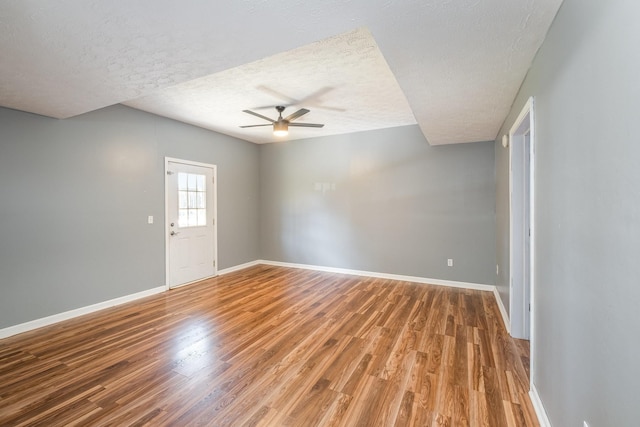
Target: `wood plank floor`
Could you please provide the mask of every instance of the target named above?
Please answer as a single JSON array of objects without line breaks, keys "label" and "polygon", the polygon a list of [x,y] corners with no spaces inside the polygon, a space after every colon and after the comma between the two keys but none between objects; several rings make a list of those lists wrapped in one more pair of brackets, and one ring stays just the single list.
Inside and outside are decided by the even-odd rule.
[{"label": "wood plank floor", "polygon": [[187,426],[529,426],[538,426],[528,395],[528,378],[522,362],[528,360],[527,344],[511,340],[505,329],[492,293],[270,266],[258,266],[23,334],[0,340],[0,426],[116,425]]}]

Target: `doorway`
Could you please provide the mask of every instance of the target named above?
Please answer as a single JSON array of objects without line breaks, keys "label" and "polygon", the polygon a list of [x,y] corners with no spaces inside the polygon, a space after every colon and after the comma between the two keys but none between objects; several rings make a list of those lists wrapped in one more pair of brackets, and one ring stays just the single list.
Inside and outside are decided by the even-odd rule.
[{"label": "doorway", "polygon": [[533,222],[534,208],[534,194],[533,190],[534,182],[534,114],[533,110],[534,100],[530,98],[509,132],[509,150],[510,218],[510,326],[511,335],[516,338],[530,340],[532,333],[533,278],[534,272],[533,266],[534,256],[533,246],[534,232]]},{"label": "doorway", "polygon": [[216,190],[216,166],[207,164],[170,158],[165,158],[165,219],[166,285],[168,289],[177,287],[215,276],[217,272],[217,234],[216,219],[217,215]]}]

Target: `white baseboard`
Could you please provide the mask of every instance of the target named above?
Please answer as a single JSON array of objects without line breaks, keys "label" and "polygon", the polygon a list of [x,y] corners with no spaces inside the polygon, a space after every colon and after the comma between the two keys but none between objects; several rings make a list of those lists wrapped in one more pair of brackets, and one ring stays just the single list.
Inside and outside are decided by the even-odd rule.
[{"label": "white baseboard", "polygon": [[[167,285],[121,297],[84,307],[79,308],[38,319],[0,329],[0,339],[5,338],[21,333],[29,331],[83,315],[136,300],[141,298],[167,291]],[[222,275],[260,264],[261,263],[257,260],[251,262],[217,271],[217,275]]]},{"label": "white baseboard", "polygon": [[[493,292],[505,321],[505,325],[509,326],[508,317],[495,286],[483,284],[419,277],[348,269],[301,264],[264,260],[256,260],[250,262],[220,270],[216,273],[223,275],[261,264],[336,273],[403,281],[485,291]],[[107,308],[166,291],[166,286],[159,287],[84,307],[53,315],[47,317],[8,327],[0,330],[0,339],[42,327]]]},{"label": "white baseboard", "polygon": [[491,285],[463,282],[427,278],[384,273],[329,267],[301,264],[264,260],[260,260],[256,263],[261,264],[286,267],[337,273],[353,275],[403,281],[452,287],[485,291],[494,292],[495,286]]},{"label": "white baseboard", "polygon": [[254,260],[256,261],[253,261],[238,265],[220,270],[217,272],[219,276],[227,274],[247,268],[255,266],[260,264],[261,262],[258,260]]},{"label": "white baseboard", "polygon": [[500,311],[504,324],[506,329],[509,334],[511,333],[510,328],[510,319],[507,311],[503,303],[498,290],[497,287],[494,287],[493,292]]},{"label": "white baseboard", "polygon": [[541,427],[553,427],[548,417],[541,400],[535,385],[531,382],[531,389],[529,393],[530,398],[535,411],[539,422]]},{"label": "white baseboard", "polygon": [[98,311],[107,308],[119,305],[152,295],[164,292],[166,290],[165,285],[147,290],[98,303],[64,312],[12,326],[6,328],[0,329],[0,339],[9,337],[14,335],[50,325],[55,323]]},{"label": "white baseboard", "polygon": [[202,278],[189,282],[184,283],[171,287],[167,286],[165,290],[175,289],[194,284],[200,282],[223,275],[227,274],[247,268],[260,264],[258,263],[260,262],[256,260],[224,269],[218,270],[214,276],[210,276]]}]

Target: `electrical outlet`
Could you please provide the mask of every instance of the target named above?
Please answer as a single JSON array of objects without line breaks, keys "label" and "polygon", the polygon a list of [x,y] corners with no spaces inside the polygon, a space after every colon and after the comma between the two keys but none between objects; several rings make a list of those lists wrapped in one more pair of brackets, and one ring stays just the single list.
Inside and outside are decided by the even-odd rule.
[{"label": "electrical outlet", "polygon": [[154,217],[150,215],[149,217],[148,215],[148,224],[153,224],[154,220]]},{"label": "electrical outlet", "polygon": [[453,259],[448,259],[447,262],[448,267],[452,267],[453,265]]}]

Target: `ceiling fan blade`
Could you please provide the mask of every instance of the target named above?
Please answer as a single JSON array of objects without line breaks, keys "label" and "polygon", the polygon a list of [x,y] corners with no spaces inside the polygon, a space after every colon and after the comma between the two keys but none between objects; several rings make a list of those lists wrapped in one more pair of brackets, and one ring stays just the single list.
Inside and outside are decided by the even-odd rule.
[{"label": "ceiling fan blade", "polygon": [[286,121],[290,122],[310,112],[310,110],[303,108],[293,113],[285,118],[283,119]]},{"label": "ceiling fan blade", "polygon": [[345,112],[346,110],[347,109],[336,107],[327,106],[321,105],[316,105],[318,104],[314,105],[315,108],[327,110],[332,111],[341,112]]},{"label": "ceiling fan blade", "polygon": [[274,120],[272,119],[263,115],[254,112],[250,110],[243,110],[244,113],[250,114],[268,121],[272,123],[276,120]]},{"label": "ceiling fan blade", "polygon": [[262,85],[260,85],[255,88],[277,98],[283,100],[292,105],[300,103],[296,99],[289,97],[289,96],[269,87]]},{"label": "ceiling fan blade", "polygon": [[259,125],[250,125],[238,126],[241,128],[246,128],[257,127],[270,126],[274,126],[271,124],[261,124]]},{"label": "ceiling fan blade", "polygon": [[312,105],[316,104],[321,100],[322,96],[329,92],[330,92],[335,89],[332,87],[324,87],[320,89],[319,89],[313,93],[307,96],[300,100],[300,104],[307,105]]},{"label": "ceiling fan blade", "polygon": [[311,127],[320,128],[324,127],[324,124],[305,123],[289,123],[289,126],[292,127]]}]

